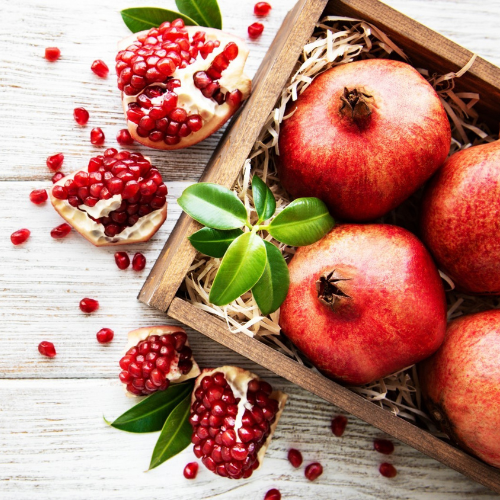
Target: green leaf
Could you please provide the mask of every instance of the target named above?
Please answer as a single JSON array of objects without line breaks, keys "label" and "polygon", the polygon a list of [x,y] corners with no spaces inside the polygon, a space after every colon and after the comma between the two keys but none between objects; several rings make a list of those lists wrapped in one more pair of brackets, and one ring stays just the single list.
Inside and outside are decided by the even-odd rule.
[{"label": "green leaf", "polygon": [[255,174],[252,179],[252,191],[254,203],[259,219],[258,224],[270,218],[275,213],[276,207],[276,202],[272,192],[266,184]]},{"label": "green leaf", "polygon": [[266,262],[266,248],[262,239],[257,234],[248,232],[242,235],[233,241],[226,252],[213,283],[209,296],[210,302],[216,305],[222,306],[231,302],[252,288],[259,280],[264,270]]},{"label": "green leaf", "polygon": [[228,189],[217,184],[209,183],[198,183],[192,185],[185,189],[178,201],[178,203],[184,211],[194,219],[204,225],[212,228],[226,230],[239,228],[247,223],[247,212],[245,207],[236,195]]},{"label": "green leaf", "polygon": [[267,253],[267,260],[264,272],[256,285],[252,288],[252,292],[262,314],[267,315],[277,310],[285,299],[288,291],[290,281],[288,268],[287,264],[278,248],[268,241],[264,241]]},{"label": "green leaf", "polygon": [[227,249],[236,238],[243,234],[242,229],[225,230],[227,231],[215,229],[205,227],[193,234],[188,238],[193,246],[200,252],[209,256],[219,258],[223,257]]},{"label": "green leaf", "polygon": [[192,428],[189,422],[191,399],[191,393],[189,393],[177,406],[170,414],[166,420],[152,454],[149,470],[157,467],[189,446],[191,442]]},{"label": "green leaf", "polygon": [[222,19],[219,7],[216,0],[176,0],[176,5],[179,11],[187,15],[194,20],[201,26],[211,27],[213,28],[222,29]]},{"label": "green leaf", "polygon": [[109,424],[115,428],[124,431],[136,433],[145,433],[159,431],[161,430],[167,418],[177,405],[185,398],[187,394],[191,394],[194,383],[193,379],[183,383],[170,385],[167,390],[157,392],[147,397]]},{"label": "green leaf", "polygon": [[197,25],[197,22],[191,18],[178,12],[173,11],[161,8],[151,7],[138,7],[136,8],[129,8],[121,11],[121,15],[128,28],[134,33],[160,26],[164,21],[172,21],[178,18],[182,18],[186,25]]},{"label": "green leaf", "polygon": [[334,220],[330,215],[326,206],[320,199],[312,198],[301,198],[297,199],[291,203],[280,213],[275,218],[269,226],[268,231],[276,240],[291,246],[304,246],[312,244],[322,238],[334,225]]}]

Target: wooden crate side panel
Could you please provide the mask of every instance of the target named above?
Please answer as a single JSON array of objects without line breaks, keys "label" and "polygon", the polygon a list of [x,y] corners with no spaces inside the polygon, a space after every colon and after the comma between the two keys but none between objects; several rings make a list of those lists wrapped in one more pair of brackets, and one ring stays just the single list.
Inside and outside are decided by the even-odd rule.
[{"label": "wooden crate side panel", "polygon": [[167,312],[169,316],[197,330],[219,343],[233,350],[284,378],[302,387],[407,444],[499,493],[500,493],[500,470],[491,467],[402,419],[366,400],[360,396],[291,359],[259,341],[241,334],[234,334],[228,331],[226,323],[179,298],[174,298]]}]

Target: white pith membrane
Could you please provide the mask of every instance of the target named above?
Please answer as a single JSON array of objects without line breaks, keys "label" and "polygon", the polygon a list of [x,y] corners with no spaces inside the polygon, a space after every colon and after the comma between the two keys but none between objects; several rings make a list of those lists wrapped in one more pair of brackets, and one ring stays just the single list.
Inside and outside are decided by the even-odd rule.
[{"label": "white pith membrane", "polygon": [[[165,335],[169,335],[180,332],[186,332],[181,327],[166,325],[161,326],[147,327],[143,327],[129,332],[127,344],[124,354],[125,355],[128,350],[135,346],[140,342],[154,335],[160,336]],[[201,372],[199,367],[193,356],[192,361],[193,365],[190,371],[185,374],[181,374],[178,369],[179,354],[177,353],[170,367],[169,375],[166,377],[173,383],[180,383],[186,380],[197,377]],[[127,396],[135,398],[140,397],[128,391],[126,385],[122,385]],[[189,346],[189,340],[186,340],[185,346]]]},{"label": "white pith membrane", "polygon": [[[362,20],[328,15],[320,21],[315,32],[306,45],[293,73],[261,131],[250,156],[247,160],[234,188],[235,192],[245,204],[253,223],[257,220],[251,193],[251,176],[256,174],[266,182],[276,198],[278,213],[286,207],[290,202],[277,177],[273,155],[279,154],[278,143],[280,124],[285,117],[285,110],[288,102],[296,99],[309,85],[315,76],[337,65],[368,58],[387,58],[393,53],[408,62],[406,55],[390,38],[375,26]],[[211,304],[208,299],[212,284],[222,259],[212,258],[199,253],[190,268],[184,282],[189,300],[195,307],[208,312],[225,320],[230,331],[254,337],[300,363],[316,370],[308,360],[280,333],[279,310],[267,316],[261,314],[250,291],[228,305],[221,307]],[[450,155],[461,149],[498,139],[480,119],[473,107],[480,99],[479,94],[472,92],[454,92],[454,79],[463,75],[472,65],[476,55],[458,72],[441,75],[431,74],[425,69],[417,68],[437,92],[450,120],[452,128],[452,140]],[[410,366],[373,383],[351,389],[371,401],[399,416],[411,421],[417,421],[427,427],[431,433],[441,437],[446,436],[436,428],[423,405],[415,366]],[[500,307],[500,297],[475,297],[455,292],[453,282],[440,271],[441,276],[447,283],[448,320],[467,314]],[[399,225],[416,233],[421,189],[401,205],[385,216],[375,221]],[[273,242],[280,250],[287,261],[294,253],[295,249],[278,242],[264,232],[265,239]]]},{"label": "white pith membrane", "polygon": [[[191,401],[191,406],[196,400],[195,393],[205,376],[210,376],[219,372],[224,374],[229,386],[233,392],[234,398],[242,398],[238,404],[238,413],[235,419],[235,423],[234,430],[236,434],[236,442],[242,443],[237,431],[242,427],[242,420],[245,409],[252,409],[253,405],[249,403],[245,396],[247,392],[249,382],[254,379],[261,380],[258,376],[247,370],[233,366],[224,366],[213,369],[204,369],[201,374],[197,379],[194,386]],[[271,441],[288,398],[286,394],[280,391],[274,390],[268,398],[275,399],[278,403],[279,407],[275,417],[275,421],[271,424],[269,434],[259,450],[257,454],[258,466],[255,470],[261,467],[265,453]]]},{"label": "white pith membrane", "polygon": [[[191,132],[187,137],[181,137],[179,144],[167,145],[163,140],[156,142],[152,141],[147,137],[137,137],[137,129],[138,125],[127,118],[127,113],[129,104],[137,101],[137,97],[151,87],[168,88],[165,83],[157,82],[149,84],[135,95],[128,95],[122,91],[122,105],[127,121],[128,128],[133,137],[141,143],[149,147],[159,149],[180,149],[198,143],[216,131],[232,116],[239,106],[234,107],[226,102],[218,104],[211,98],[204,96],[199,88],[194,85],[193,74],[199,71],[207,71],[216,56],[222,53],[226,45],[230,42],[236,43],[238,47],[238,55],[221,74],[221,78],[217,80],[223,94],[237,90],[242,93],[241,102],[247,99],[251,90],[251,80],[244,72],[244,68],[249,51],[243,39],[216,29],[197,26],[186,26],[182,29],[187,31],[191,39],[196,32],[204,32],[206,36],[205,41],[217,41],[221,43],[204,60],[199,54],[195,61],[184,68],[177,68],[169,78],[180,80],[182,86],[172,89],[178,96],[177,107],[183,108],[190,115],[201,115],[203,122],[203,126],[200,130]],[[149,30],[137,33],[119,42],[118,47],[119,51],[125,50],[141,35],[146,34]],[[162,97],[152,98],[156,105],[161,105]],[[141,109],[148,115],[149,111],[143,108]]]},{"label": "white pith membrane", "polygon": [[[103,225],[92,220],[87,214],[95,218],[105,217],[121,205],[122,196],[118,194],[106,200],[99,200],[93,208],[83,204],[78,207],[74,207],[66,200],[61,200],[54,197],[51,191],[55,185],[63,186],[67,180],[72,179],[78,172],[87,170],[83,169],[74,172],[64,177],[53,185],[49,190],[49,194],[51,202],[56,211],[77,231],[90,242],[96,246],[109,246],[143,242],[149,240],[166,220],[168,203],[159,209],[155,210],[144,216],[140,217],[133,226],[126,227],[119,233],[112,237],[105,235]],[[144,158],[149,161],[149,157]]]}]

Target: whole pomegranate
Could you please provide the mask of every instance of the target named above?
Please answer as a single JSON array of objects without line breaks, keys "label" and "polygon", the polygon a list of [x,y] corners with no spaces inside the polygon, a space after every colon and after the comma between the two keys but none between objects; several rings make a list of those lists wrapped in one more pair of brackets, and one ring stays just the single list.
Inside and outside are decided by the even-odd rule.
[{"label": "whole pomegranate", "polygon": [[370,59],[351,63],[335,67],[319,75],[313,82],[285,112],[292,115],[283,122],[279,137],[279,151],[278,172],[282,184],[294,198],[313,196],[322,199],[328,206],[333,216],[344,220],[361,221],[372,220],[390,211],[416,191],[444,162],[449,151],[451,138],[450,126],[446,114],[437,94],[430,85],[413,67],[401,62],[382,59]]},{"label": "whole pomegranate", "polygon": [[299,248],[289,264],[290,280],[289,292],[280,310],[280,325],[284,333],[311,361],[320,370],[328,376],[353,385],[368,383],[422,360],[434,352],[442,342],[446,327],[446,306],[444,290],[438,271],[424,246],[414,235],[399,227],[388,225],[357,225],[347,224],[338,226],[322,239],[312,245]]},{"label": "whole pomegranate", "polygon": [[118,77],[118,86],[122,93],[123,108],[127,118],[128,127],[132,138],[147,146],[158,149],[180,149],[198,143],[219,129],[234,113],[250,93],[251,81],[243,72],[248,50],[242,39],[212,28],[185,26],[181,19],[165,22],[159,27],[137,33],[119,43],[120,50],[116,58],[116,70]]},{"label": "whole pomegranate", "polygon": [[500,467],[500,441],[498,437],[500,422],[500,310],[491,310],[462,317],[450,322],[443,344],[437,352],[419,365],[419,375],[423,396],[431,414],[451,438],[468,451],[493,466]]},{"label": "whole pomegranate", "polygon": [[452,155],[431,181],[424,195],[421,214],[421,234],[424,241],[440,266],[454,281],[459,289],[468,293],[500,295],[500,239],[497,234],[500,227],[498,216],[500,209],[500,140],[492,143],[475,146]]},{"label": "whole pomegranate", "polygon": [[205,369],[196,380],[193,393],[190,420],[193,429],[192,440],[195,454],[209,470],[220,476],[236,479],[250,477],[254,470],[260,466],[286,402],[287,396],[279,391],[273,391],[271,385],[250,372],[234,366],[225,366],[214,369]]},{"label": "whole pomegranate", "polygon": [[150,160],[139,153],[132,153],[109,148],[103,154],[90,159],[87,170],[80,170],[62,178],[54,184],[50,190],[50,198],[53,206],[59,214],[90,242],[97,246],[118,245],[146,241],[153,236],[166,219],[167,213],[167,205],[166,196],[168,191],[158,170],[152,166]]}]

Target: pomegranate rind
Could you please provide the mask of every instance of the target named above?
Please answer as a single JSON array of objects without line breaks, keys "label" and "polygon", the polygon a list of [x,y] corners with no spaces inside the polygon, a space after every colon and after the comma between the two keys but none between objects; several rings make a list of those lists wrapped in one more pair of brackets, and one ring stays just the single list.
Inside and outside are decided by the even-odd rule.
[{"label": "pomegranate rind", "polygon": [[104,226],[95,222],[83,211],[70,205],[67,200],[61,200],[54,197],[51,190],[56,186],[63,186],[66,181],[73,178],[81,169],[64,177],[54,184],[49,190],[50,200],[54,208],[63,219],[67,222],[79,233],[92,244],[98,247],[103,246],[115,246],[135,243],[139,243],[147,241],[155,234],[165,221],[167,216],[167,201],[163,207],[140,218],[134,226],[128,227],[114,237],[107,236],[104,232]]},{"label": "pomegranate rind", "polygon": [[[204,31],[208,40],[219,40],[220,44],[203,62],[203,67],[196,67],[196,71],[206,71],[215,57],[222,52],[227,43],[233,42],[238,45],[238,56],[232,60],[228,69],[224,71],[219,81],[221,88],[231,91],[239,89],[242,94],[242,102],[247,99],[251,92],[251,80],[244,72],[244,67],[250,50],[243,39],[216,29],[197,26],[187,26],[184,28],[190,36],[199,31]],[[192,132],[189,136],[182,138],[178,144],[168,146],[164,141],[154,142],[146,137],[140,137],[137,133],[137,125],[127,119],[128,104],[135,101],[142,91],[130,97],[121,92],[122,104],[129,131],[134,140],[150,148],[164,150],[173,150],[182,149],[198,143],[210,136],[223,126],[234,114],[240,106],[232,106],[227,103],[215,106],[215,113],[209,121],[204,123],[202,128],[196,132]],[[137,33],[122,40],[118,44],[118,50],[124,50],[136,40],[139,36],[147,34],[149,30]],[[148,86],[166,87],[161,83],[155,83]],[[197,88],[193,88],[196,92],[200,92]],[[176,77],[175,73],[171,76]]]},{"label": "pomegranate rind", "polygon": [[[193,390],[191,401],[191,406],[196,400],[195,391],[200,386],[202,379],[206,376],[210,376],[215,373],[220,372],[224,374],[226,379],[231,387],[237,387],[246,394],[249,382],[254,379],[263,380],[250,371],[234,366],[224,366],[213,369],[203,369],[201,373],[196,380]],[[257,454],[259,465],[255,470],[257,470],[261,467],[266,451],[270,444],[285,406],[288,396],[281,391],[273,390],[269,397],[278,401],[279,407],[274,421],[270,426],[270,431],[266,440],[262,445]],[[241,402],[242,408],[244,413],[243,401]],[[234,430],[238,431],[236,425]]]},{"label": "pomegranate rind", "polygon": [[[128,340],[125,352],[135,346],[141,341],[145,340],[149,337],[155,335],[161,336],[164,335],[169,335],[181,332],[186,333],[184,329],[177,326],[165,325],[143,327],[133,330],[128,333]],[[190,371],[186,374],[180,375],[180,377],[174,378],[170,378],[170,374],[166,377],[170,380],[171,384],[176,384],[200,376],[201,371],[198,365],[194,359],[194,357],[190,357],[193,365]],[[127,391],[125,384],[124,389],[127,396],[135,398],[140,397]],[[185,345],[189,347],[189,339],[187,339]],[[175,359],[177,364],[178,358],[178,354]]]}]

